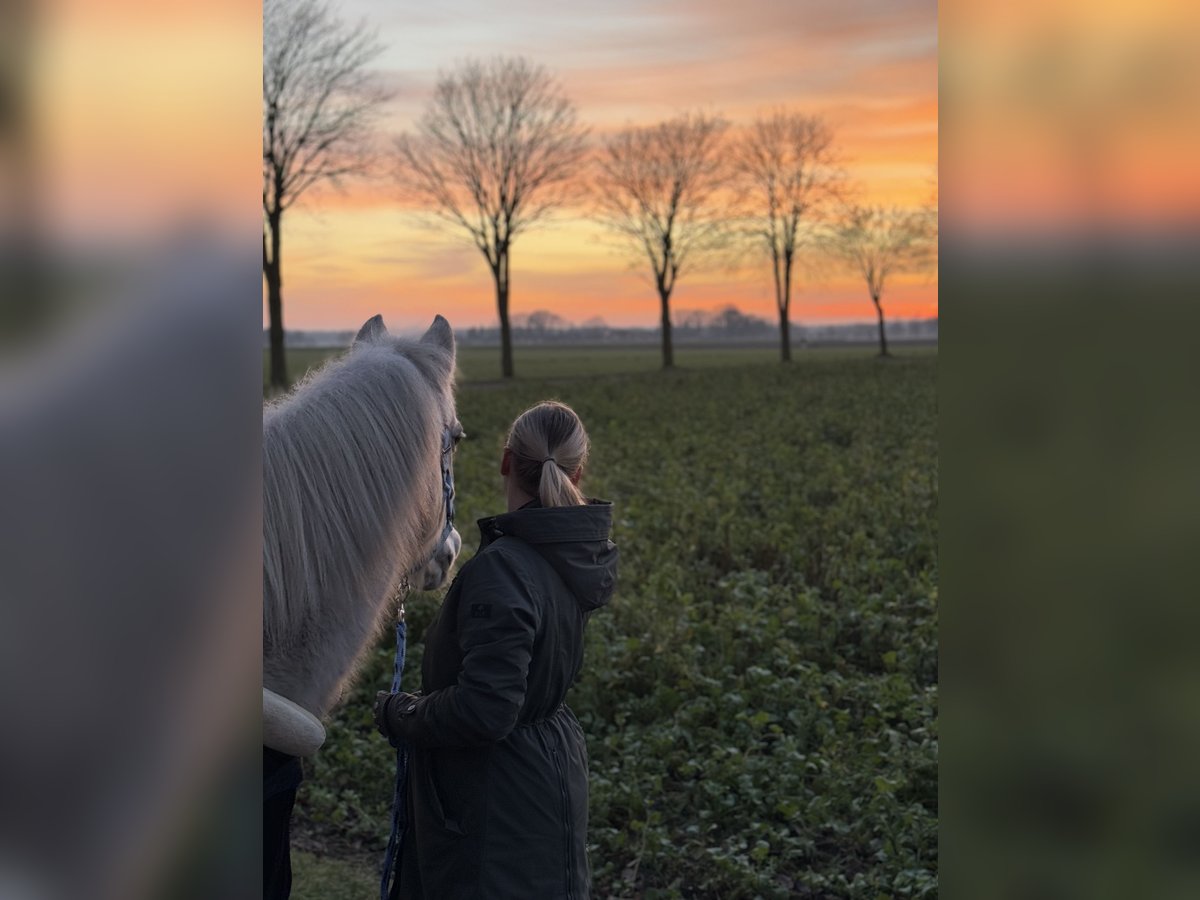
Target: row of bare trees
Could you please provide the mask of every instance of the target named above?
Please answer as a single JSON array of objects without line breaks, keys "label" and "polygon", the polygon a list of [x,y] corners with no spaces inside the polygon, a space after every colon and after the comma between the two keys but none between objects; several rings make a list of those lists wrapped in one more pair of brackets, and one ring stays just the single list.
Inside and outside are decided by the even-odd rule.
[{"label": "row of bare trees", "polygon": [[[500,327],[502,374],[513,376],[510,320],[512,247],[517,238],[565,205],[585,209],[650,273],[660,302],[663,367],[673,367],[670,300],[680,277],[700,264],[744,255],[748,246],[758,247],[770,263],[780,327],[781,359],[791,359],[789,318],[798,258],[808,251],[842,262],[864,278],[879,319],[881,354],[887,355],[881,300],[888,277],[930,264],[936,242],[934,213],[856,205],[829,126],[821,118],[780,110],[736,131],[719,115],[689,112],[649,127],[631,127],[593,143],[560,85],[545,69],[522,58],[499,58],[484,62],[468,62],[441,76],[415,129],[396,139],[390,171],[410,203],[477,246],[493,276]],[[346,26],[323,0],[266,0],[264,7],[264,267],[271,324],[271,384],[285,387],[280,256],[282,213],[312,184],[367,170],[374,161],[367,136],[385,96],[364,75],[380,49],[363,25]]]}]

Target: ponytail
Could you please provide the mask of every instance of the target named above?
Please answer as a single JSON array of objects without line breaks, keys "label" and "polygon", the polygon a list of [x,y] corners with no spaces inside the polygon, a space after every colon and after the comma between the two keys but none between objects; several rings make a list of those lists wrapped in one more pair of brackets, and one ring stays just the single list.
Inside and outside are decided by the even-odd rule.
[{"label": "ponytail", "polygon": [[554,458],[550,457],[543,461],[539,484],[538,497],[543,506],[548,507],[583,505],[586,501],[576,484],[573,483]]},{"label": "ponytail", "polygon": [[545,401],[527,410],[514,420],[505,446],[512,451],[515,471],[520,486],[526,493],[536,496],[544,507],[584,505],[587,501],[575,483],[581,474],[589,452],[589,441],[581,421],[571,408],[555,401]]}]

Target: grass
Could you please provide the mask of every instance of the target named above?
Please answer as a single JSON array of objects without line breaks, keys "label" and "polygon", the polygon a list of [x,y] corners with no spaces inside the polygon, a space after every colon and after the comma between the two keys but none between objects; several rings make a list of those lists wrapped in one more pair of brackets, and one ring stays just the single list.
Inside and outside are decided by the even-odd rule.
[{"label": "grass", "polygon": [[293,872],[293,887],[290,900],[373,900],[379,896],[379,882],[374,870],[366,860],[359,859],[347,860],[315,855],[305,851],[293,850],[292,856]]}]

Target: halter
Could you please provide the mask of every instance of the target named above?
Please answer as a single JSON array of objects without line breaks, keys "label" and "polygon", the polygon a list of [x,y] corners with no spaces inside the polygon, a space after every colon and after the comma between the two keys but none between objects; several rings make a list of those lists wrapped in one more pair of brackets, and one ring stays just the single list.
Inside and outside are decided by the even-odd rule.
[{"label": "halter", "polygon": [[453,523],[455,512],[455,493],[452,462],[455,441],[450,428],[445,428],[443,432],[441,458],[441,465],[443,489],[445,504],[445,521],[440,543],[444,543],[453,528]]},{"label": "halter", "polygon": [[[380,890],[381,900],[388,900],[394,876],[398,878],[398,859],[407,827],[406,790],[406,776],[408,760],[408,747],[402,743],[396,750],[396,770],[391,821],[391,831],[382,870]],[[455,493],[452,464],[455,441],[451,430],[448,426],[442,433],[441,464],[442,483],[445,507],[445,521],[441,535],[432,552],[430,561],[445,543],[453,529],[455,510]],[[391,689],[392,693],[399,692],[406,651],[406,624],[403,598],[409,589],[409,582],[407,574],[402,580],[400,588],[401,596],[395,628],[396,640],[396,651]]]}]

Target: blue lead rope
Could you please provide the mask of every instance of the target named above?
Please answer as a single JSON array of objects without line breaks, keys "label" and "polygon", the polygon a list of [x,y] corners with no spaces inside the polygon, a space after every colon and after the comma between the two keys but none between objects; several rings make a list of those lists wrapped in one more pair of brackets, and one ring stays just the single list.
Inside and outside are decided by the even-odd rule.
[{"label": "blue lead rope", "polygon": [[[398,876],[398,859],[407,825],[406,790],[406,780],[408,760],[408,747],[402,743],[396,750],[396,772],[391,821],[391,830],[381,877],[381,900],[388,900],[394,873]],[[406,624],[402,611],[395,625],[396,651],[391,689],[393,693],[400,691],[406,648]]]}]

